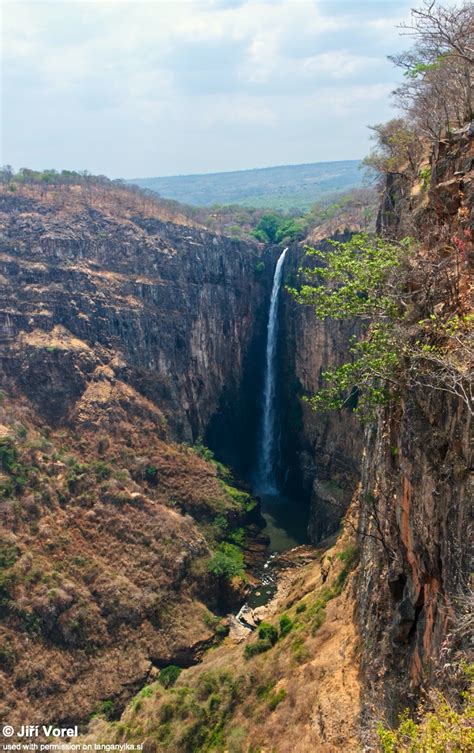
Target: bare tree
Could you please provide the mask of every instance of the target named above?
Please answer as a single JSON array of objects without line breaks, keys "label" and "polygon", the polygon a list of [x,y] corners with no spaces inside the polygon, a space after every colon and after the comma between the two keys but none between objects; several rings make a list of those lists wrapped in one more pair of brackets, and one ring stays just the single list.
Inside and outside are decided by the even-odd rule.
[{"label": "bare tree", "polygon": [[404,34],[415,38],[417,49],[423,52],[429,62],[442,55],[448,54],[462,60],[470,65],[474,65],[474,8],[471,2],[464,2],[458,7],[446,7],[438,5],[436,0],[423,0],[422,6],[411,10],[411,23],[400,25]]},{"label": "bare tree", "polygon": [[405,83],[394,92],[398,103],[407,114],[410,121],[426,135],[436,139],[440,137],[443,130],[449,131],[453,128],[460,128],[474,117],[473,89],[474,39],[474,6],[469,2],[465,2],[459,7],[445,7],[437,5],[435,0],[424,0],[422,6],[412,10],[412,23],[401,25],[402,33],[415,38],[415,45],[411,50],[389,58],[405,71]]}]

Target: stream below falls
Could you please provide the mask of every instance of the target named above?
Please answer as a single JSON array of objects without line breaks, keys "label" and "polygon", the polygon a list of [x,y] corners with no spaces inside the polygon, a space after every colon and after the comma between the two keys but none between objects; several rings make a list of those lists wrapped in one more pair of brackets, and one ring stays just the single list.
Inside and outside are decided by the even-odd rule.
[{"label": "stream below falls", "polygon": [[307,530],[308,518],[308,510],[305,504],[278,494],[260,494],[261,511],[266,524],[262,531],[263,535],[267,537],[269,542],[268,547],[269,554],[262,567],[254,574],[259,582],[251,591],[236,616],[240,624],[249,627],[245,620],[245,614],[269,602],[276,593],[278,582],[278,573],[282,565],[279,556],[295,548],[308,542]]}]

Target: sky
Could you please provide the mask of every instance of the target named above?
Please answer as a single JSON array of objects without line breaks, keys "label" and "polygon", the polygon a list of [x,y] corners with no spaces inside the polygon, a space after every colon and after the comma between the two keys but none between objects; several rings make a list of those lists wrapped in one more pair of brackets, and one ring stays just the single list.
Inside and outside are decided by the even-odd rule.
[{"label": "sky", "polygon": [[3,0],[1,24],[1,163],[19,167],[87,170],[114,178],[143,177],[225,171],[267,166],[362,158],[370,149],[368,126],[395,117],[390,95],[402,75],[386,57],[408,46],[396,26],[409,17],[410,2],[402,0],[144,0],[87,0]]}]

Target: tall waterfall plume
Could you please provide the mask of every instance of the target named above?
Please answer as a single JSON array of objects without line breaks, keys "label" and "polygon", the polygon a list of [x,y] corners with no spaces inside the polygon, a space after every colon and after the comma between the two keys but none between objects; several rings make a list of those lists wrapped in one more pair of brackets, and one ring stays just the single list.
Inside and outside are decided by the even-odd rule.
[{"label": "tall waterfall plume", "polygon": [[285,248],[277,261],[273,281],[267,330],[266,356],[264,378],[263,403],[263,411],[257,462],[256,486],[258,492],[271,495],[278,492],[276,480],[277,440],[276,380],[277,364],[278,322],[279,299],[283,276],[283,265],[288,248]]}]

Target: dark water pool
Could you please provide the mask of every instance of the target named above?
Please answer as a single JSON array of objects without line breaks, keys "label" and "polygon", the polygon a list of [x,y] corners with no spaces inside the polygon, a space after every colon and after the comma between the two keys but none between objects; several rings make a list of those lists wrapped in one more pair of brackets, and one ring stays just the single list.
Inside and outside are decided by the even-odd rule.
[{"label": "dark water pool", "polygon": [[303,503],[278,494],[274,495],[260,494],[262,514],[266,522],[266,526],[263,531],[269,538],[269,553],[281,553],[300,545],[308,542],[307,532],[308,518],[308,507]]}]

